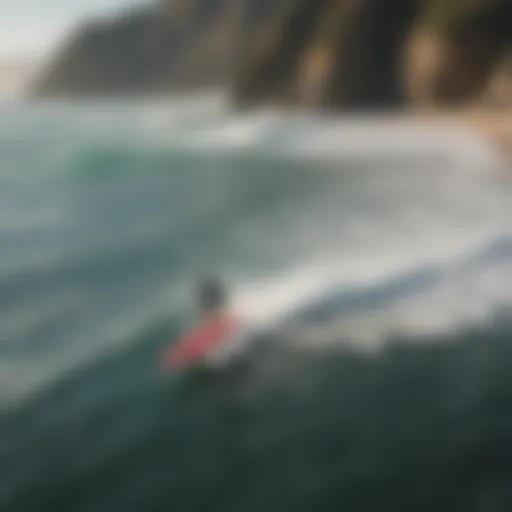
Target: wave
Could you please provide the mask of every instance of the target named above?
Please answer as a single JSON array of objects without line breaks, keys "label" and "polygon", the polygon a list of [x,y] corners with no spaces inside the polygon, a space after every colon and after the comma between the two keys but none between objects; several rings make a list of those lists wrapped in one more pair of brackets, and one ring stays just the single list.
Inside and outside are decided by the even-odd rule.
[{"label": "wave", "polygon": [[[335,162],[339,160],[410,165],[463,167],[465,171],[493,167],[504,167],[504,163],[489,144],[474,134],[439,122],[417,119],[407,116],[322,117],[300,112],[293,114],[272,110],[242,115],[229,113],[220,95],[205,95],[201,98],[195,97],[149,103],[112,102],[75,104],[57,103],[36,105],[28,109],[22,105],[7,108],[0,126],[0,144],[5,138],[10,146],[21,138],[26,143],[31,134],[37,134],[40,143],[46,142],[46,149],[53,150],[53,158],[60,158],[62,167],[79,172],[88,169],[95,172],[94,158],[107,159],[110,165],[125,167],[127,171],[138,166],[132,164],[138,153],[146,151],[165,152],[195,151],[212,158],[215,153],[257,152],[294,159],[307,158]],[[66,165],[70,157],[78,163],[83,159],[83,166]],[[73,130],[69,129],[71,119],[73,123]],[[89,158],[93,160],[89,166],[86,162]]]},{"label": "wave", "polygon": [[[0,509],[32,512],[49,503],[53,512],[113,510],[346,510],[404,509],[455,510],[477,502],[484,508],[509,505],[512,297],[512,207],[510,182],[486,144],[445,128],[395,119],[330,119],[273,112],[237,117],[208,102],[198,105],[82,105],[10,106],[8,115],[0,116],[0,457]],[[159,355],[189,321],[192,282],[206,270],[224,276],[233,289],[233,304],[253,323],[274,328],[269,352],[260,354],[246,370],[215,381],[159,374]]]},{"label": "wave", "polygon": [[[243,116],[228,115],[216,101],[199,105],[105,105],[14,107],[0,122],[0,146],[9,150],[0,171],[0,240],[6,248],[0,278],[2,352],[13,361],[25,351],[49,355],[44,380],[51,383],[78,363],[97,358],[152,323],[169,314],[185,309],[184,290],[192,278],[206,270],[225,274],[234,288],[234,304],[252,320],[265,323],[302,319],[315,326],[315,335],[301,324],[312,344],[337,332],[337,339],[378,340],[379,345],[395,328],[421,334],[438,325],[465,327],[477,317],[485,323],[494,310],[509,302],[510,295],[503,284],[510,278],[510,187],[494,154],[485,143],[443,127],[402,119],[331,119],[269,111]],[[69,298],[60,327],[57,309]],[[75,347],[68,355],[65,344]]]},{"label": "wave", "polygon": [[[284,352],[275,356],[274,363],[237,380],[236,395],[231,387],[200,386],[193,395],[176,380],[153,377],[153,355],[169,328],[161,327],[139,334],[145,340],[88,365],[85,369],[68,376],[38,399],[29,401],[13,413],[0,417],[2,465],[10,468],[0,487],[0,502],[9,509],[29,511],[42,496],[52,500],[53,511],[69,510],[78,503],[87,512],[103,507],[118,511],[129,503],[136,508],[194,510],[199,506],[214,510],[236,510],[251,502],[259,510],[263,505],[282,510],[314,510],[320,505],[330,511],[333,503],[360,510],[373,510],[384,503],[412,508],[427,497],[436,509],[458,500],[470,503],[487,498],[490,485],[494,496],[507,496],[508,468],[510,381],[510,316],[495,317],[491,325],[448,335],[388,338],[379,356],[346,349],[338,353]],[[452,477],[461,473],[467,476],[454,485]]]}]

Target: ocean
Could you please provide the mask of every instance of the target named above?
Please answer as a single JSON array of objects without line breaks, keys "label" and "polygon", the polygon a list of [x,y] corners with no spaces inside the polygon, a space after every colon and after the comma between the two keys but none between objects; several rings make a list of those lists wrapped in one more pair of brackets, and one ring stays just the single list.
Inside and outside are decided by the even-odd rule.
[{"label": "ocean", "polygon": [[[237,116],[228,112],[221,99],[213,96],[149,102],[45,103],[4,102],[0,106],[0,504],[1,512],[303,511],[510,510],[512,498],[512,178],[507,165],[481,139],[445,126],[396,117],[339,118],[267,110]],[[269,355],[229,383],[199,382],[191,389],[179,375],[160,372],[161,352],[192,322],[194,285],[202,275],[220,276],[230,287],[234,307],[252,322],[284,324],[292,336],[274,339]]]}]

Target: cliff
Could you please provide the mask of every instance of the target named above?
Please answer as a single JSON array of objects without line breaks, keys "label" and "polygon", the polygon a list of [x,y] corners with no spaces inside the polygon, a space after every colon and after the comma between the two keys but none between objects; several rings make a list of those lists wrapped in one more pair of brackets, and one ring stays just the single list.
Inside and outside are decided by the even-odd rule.
[{"label": "cliff", "polygon": [[163,93],[180,89],[224,85],[231,81],[238,62],[244,55],[244,49],[250,46],[252,37],[262,24],[284,0],[164,0],[149,7],[129,10],[111,19],[93,20],[74,31],[58,53],[35,80],[31,89],[32,95],[39,96],[71,95],[76,96],[101,96],[119,94],[140,94]]},{"label": "cliff", "polygon": [[35,82],[31,92],[36,96],[79,95],[159,94],[221,85],[231,87],[234,106],[242,107],[271,103],[333,109],[384,109],[408,105],[421,109],[470,104],[491,97],[503,104],[512,101],[509,85],[510,70],[505,73],[499,64],[512,44],[512,18],[510,0],[161,0],[149,7],[128,11],[113,19],[91,21],[73,34]]},{"label": "cliff", "polygon": [[409,104],[422,107],[459,105],[475,101],[483,95],[504,52],[512,43],[512,8],[508,0],[350,0],[289,0],[286,5],[259,30],[245,62],[236,77],[233,89],[233,98],[236,105],[245,107],[262,103],[283,103],[345,109],[386,108]]}]

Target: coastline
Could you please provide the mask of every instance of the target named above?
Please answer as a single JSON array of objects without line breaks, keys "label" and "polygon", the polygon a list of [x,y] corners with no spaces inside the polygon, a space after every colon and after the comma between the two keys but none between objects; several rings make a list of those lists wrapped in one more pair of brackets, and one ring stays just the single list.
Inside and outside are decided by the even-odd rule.
[{"label": "coastline", "polygon": [[507,108],[500,111],[479,107],[473,107],[460,110],[443,110],[414,113],[413,116],[421,119],[439,123],[474,133],[488,141],[504,159],[512,164],[512,110]]},{"label": "coastline", "polygon": [[487,113],[479,111],[468,113],[468,118],[464,120],[471,128],[487,138],[496,149],[512,164],[512,112],[506,111],[503,113]]}]

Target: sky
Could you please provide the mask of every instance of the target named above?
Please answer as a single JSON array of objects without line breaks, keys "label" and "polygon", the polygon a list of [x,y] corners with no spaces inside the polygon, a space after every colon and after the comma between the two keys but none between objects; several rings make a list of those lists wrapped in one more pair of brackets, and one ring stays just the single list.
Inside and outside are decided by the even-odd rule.
[{"label": "sky", "polygon": [[0,0],[0,58],[34,56],[45,55],[65,36],[67,32],[83,18],[104,14],[108,15],[114,13],[121,8],[136,4],[147,3],[151,0]]}]

